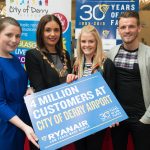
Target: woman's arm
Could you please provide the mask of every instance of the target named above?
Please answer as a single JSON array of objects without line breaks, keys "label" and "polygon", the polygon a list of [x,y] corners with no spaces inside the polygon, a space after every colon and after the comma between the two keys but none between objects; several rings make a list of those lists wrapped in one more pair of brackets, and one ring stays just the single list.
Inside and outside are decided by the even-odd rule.
[{"label": "woman's arm", "polygon": [[17,116],[16,115],[14,111],[8,106],[10,105],[7,105],[7,102],[5,93],[7,89],[5,89],[4,79],[3,74],[1,69],[0,72],[0,118],[5,121],[10,121],[10,122],[24,131],[30,141],[38,147],[40,146],[35,142],[37,141],[37,137],[36,137],[32,128],[26,124]]},{"label": "woman's arm", "polygon": [[25,64],[26,68],[29,78],[31,87],[33,87],[34,88],[36,92],[41,90],[45,88],[45,84],[43,79],[42,74],[40,67],[40,63],[42,60],[42,55],[40,58],[40,53],[37,51],[33,49],[26,52],[25,60]]},{"label": "woman's arm", "polygon": [[38,139],[34,132],[32,128],[23,122],[19,117],[15,115],[15,116],[10,119],[9,121],[13,124],[19,128],[23,131],[24,131],[29,141],[31,141],[35,146],[39,148],[39,145],[35,142],[39,140]]}]

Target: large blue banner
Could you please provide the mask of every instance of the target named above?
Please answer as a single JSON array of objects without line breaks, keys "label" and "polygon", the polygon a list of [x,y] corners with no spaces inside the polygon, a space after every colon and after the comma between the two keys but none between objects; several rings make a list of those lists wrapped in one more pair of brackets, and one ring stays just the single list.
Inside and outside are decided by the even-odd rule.
[{"label": "large blue banner", "polygon": [[139,0],[96,0],[97,1],[89,0],[76,0],[76,40],[77,38],[81,28],[86,25],[90,24],[95,26],[98,30],[102,39],[103,39],[103,46],[105,50],[108,50],[120,42],[120,37],[117,32],[118,20],[118,16],[121,15],[119,14],[128,10],[133,10],[138,11],[139,9]]},{"label": "large blue banner", "polygon": [[70,84],[66,83],[46,90],[41,91],[25,97],[25,101],[33,126],[35,131],[39,139],[40,149],[42,150],[51,149],[56,149],[63,146],[101,130],[108,127],[114,123],[119,122],[127,118],[127,116],[108,86],[99,72],[94,74],[87,77],[84,77]]}]

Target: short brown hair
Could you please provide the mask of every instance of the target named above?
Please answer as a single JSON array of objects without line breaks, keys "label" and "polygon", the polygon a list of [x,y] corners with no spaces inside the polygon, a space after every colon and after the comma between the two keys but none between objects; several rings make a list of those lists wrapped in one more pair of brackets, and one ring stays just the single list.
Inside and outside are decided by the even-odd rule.
[{"label": "short brown hair", "polygon": [[5,18],[0,18],[0,32],[4,30],[4,28],[8,26],[9,25],[13,25],[19,27],[21,32],[22,32],[21,26],[20,26],[19,22],[15,19],[11,17],[3,17]]},{"label": "short brown hair", "polygon": [[119,22],[121,18],[136,18],[138,27],[140,24],[140,20],[139,13],[138,12],[129,10],[130,11],[128,11],[121,13],[121,15],[119,17],[118,22]]}]

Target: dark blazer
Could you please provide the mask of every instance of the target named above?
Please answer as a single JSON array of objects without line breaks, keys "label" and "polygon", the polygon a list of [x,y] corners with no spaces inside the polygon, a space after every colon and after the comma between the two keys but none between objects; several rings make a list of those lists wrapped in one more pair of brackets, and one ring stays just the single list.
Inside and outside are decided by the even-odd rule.
[{"label": "dark blazer", "polygon": [[[59,76],[57,71],[53,68],[48,63],[47,61],[43,59],[43,57],[39,51],[35,49],[32,49],[26,52],[25,60],[26,58],[25,64],[26,68],[29,78],[30,82],[30,86],[32,86],[35,90],[36,92],[39,91],[55,86],[60,84]],[[68,69],[68,73],[71,73],[71,66],[69,54],[66,50],[66,57],[68,61],[67,62]],[[50,53],[46,54],[44,53],[50,61],[52,61],[50,55]],[[61,61],[63,61],[63,59],[64,58],[60,57]]]}]

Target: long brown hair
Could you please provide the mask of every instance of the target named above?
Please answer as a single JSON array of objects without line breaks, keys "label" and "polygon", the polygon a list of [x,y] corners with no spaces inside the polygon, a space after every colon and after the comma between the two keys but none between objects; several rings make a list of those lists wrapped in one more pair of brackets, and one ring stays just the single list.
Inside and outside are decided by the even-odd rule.
[{"label": "long brown hair", "polygon": [[63,49],[62,34],[62,26],[60,21],[55,15],[51,14],[52,15],[46,15],[41,18],[37,27],[36,36],[36,42],[38,49],[42,51],[47,52],[46,49],[44,42],[43,36],[44,32],[44,28],[47,23],[53,21],[54,21],[59,25],[60,31],[60,37],[55,47],[59,55],[61,54]]}]

